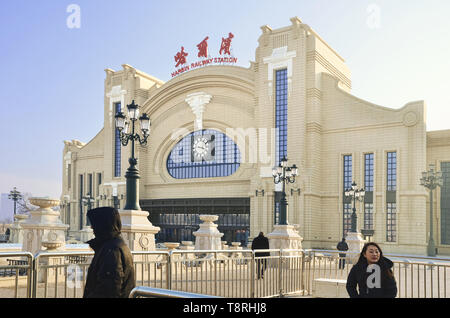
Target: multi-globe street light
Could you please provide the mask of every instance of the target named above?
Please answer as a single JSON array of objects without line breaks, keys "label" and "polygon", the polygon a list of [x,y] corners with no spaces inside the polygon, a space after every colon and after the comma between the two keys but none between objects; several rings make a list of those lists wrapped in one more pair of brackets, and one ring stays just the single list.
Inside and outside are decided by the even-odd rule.
[{"label": "multi-globe street light", "polygon": [[436,256],[436,250],[434,241],[433,236],[433,191],[437,186],[441,187],[443,184],[442,172],[435,171],[435,166],[432,164],[430,164],[429,170],[425,172],[422,172],[422,177],[419,184],[430,190],[430,199],[429,197],[430,205],[430,231],[427,249],[428,256]]},{"label": "multi-globe street light", "polygon": [[287,225],[287,208],[288,204],[286,198],[285,188],[286,184],[293,183],[295,182],[295,179],[298,175],[298,169],[295,164],[290,167],[288,165],[288,161],[284,156],[277,168],[273,168],[273,173],[274,183],[277,184],[282,183],[283,187],[282,188],[282,195],[280,203],[280,216],[279,225]]},{"label": "multi-globe street light", "polygon": [[356,233],[357,224],[356,205],[355,207],[356,201],[361,201],[361,203],[364,199],[365,194],[365,190],[362,188],[357,190],[357,186],[356,182],[353,182],[350,189],[346,189],[344,194],[346,198],[351,200],[352,202],[353,200],[353,211],[351,217],[351,232]]},{"label": "multi-globe street light", "polygon": [[11,190],[8,196],[8,199],[10,199],[14,201],[14,215],[16,215],[16,205],[18,200],[22,199],[22,194],[18,191],[17,190],[15,186],[13,189],[14,190]]},{"label": "multi-globe street light", "polygon": [[[92,205],[95,201],[93,197],[92,197],[90,193],[86,194],[88,195],[82,197],[82,200],[81,200],[84,206],[87,206],[87,211],[91,210]],[[89,218],[87,218],[87,225],[90,225]]]},{"label": "multi-globe street light", "polygon": [[[123,112],[118,112],[115,116],[116,127],[119,131],[120,139],[123,146],[126,146],[131,139],[131,156],[128,161],[130,165],[125,175],[126,179],[126,203],[124,209],[127,210],[140,210],[138,195],[138,186],[139,172],[136,166],[137,164],[137,158],[135,158],[135,141],[138,141],[142,146],[146,145],[150,132],[150,119],[146,113],[139,117],[139,105],[135,104],[134,99],[131,104],[127,105],[129,122]],[[139,119],[143,138],[135,131],[135,122]],[[130,124],[129,121],[131,121],[131,133],[128,132]]]}]

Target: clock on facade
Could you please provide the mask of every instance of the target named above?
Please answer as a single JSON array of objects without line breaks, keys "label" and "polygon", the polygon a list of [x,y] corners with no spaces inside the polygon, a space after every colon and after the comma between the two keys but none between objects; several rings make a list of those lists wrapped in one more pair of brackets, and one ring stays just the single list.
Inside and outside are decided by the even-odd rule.
[{"label": "clock on facade", "polygon": [[203,158],[208,154],[209,150],[209,140],[203,136],[198,136],[194,141],[193,149],[195,157],[198,159],[201,158]]},{"label": "clock on facade", "polygon": [[202,135],[194,137],[192,144],[192,162],[199,161],[210,161],[214,160],[215,152],[215,135]]}]

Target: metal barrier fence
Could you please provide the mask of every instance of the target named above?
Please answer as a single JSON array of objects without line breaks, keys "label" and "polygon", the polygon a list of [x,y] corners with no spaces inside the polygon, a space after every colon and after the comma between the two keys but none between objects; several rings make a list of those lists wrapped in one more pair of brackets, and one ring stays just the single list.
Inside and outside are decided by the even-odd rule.
[{"label": "metal barrier fence", "polygon": [[[402,298],[445,298],[449,297],[448,288],[450,285],[450,259],[399,255],[391,254],[384,254],[384,256],[390,259],[394,263],[393,270],[397,285],[397,297]],[[341,252],[334,250],[306,250],[305,253],[311,258],[309,262],[310,280],[308,286],[309,292],[314,293],[314,280],[319,278],[332,279],[341,279],[346,280],[347,276],[353,265],[352,258],[357,259],[360,254],[352,255],[348,252],[344,258],[339,256]],[[344,267],[339,269],[339,261],[346,260]]]},{"label": "metal barrier fence", "polygon": [[[174,250],[170,252],[164,251],[132,252],[136,277],[136,285],[146,287],[228,298],[246,298],[277,297],[293,293],[306,296],[314,294],[314,281],[319,278],[338,279],[346,280],[352,264],[349,252],[345,258],[339,257],[340,252],[333,250],[260,250],[257,252],[271,252],[269,257],[256,257],[253,250],[231,250],[197,251]],[[87,270],[95,252],[63,252],[55,253],[43,252],[34,256],[29,252],[23,253],[0,253],[0,298],[17,297],[70,298],[82,297],[87,276]],[[447,291],[450,283],[449,269],[450,265],[449,259],[403,256],[386,254],[394,263],[394,275],[397,281],[398,297],[405,298],[445,298],[450,296]],[[258,268],[265,271],[263,277],[258,278]],[[340,269],[339,259],[347,262]]]},{"label": "metal barrier fence", "polygon": [[[255,257],[255,253],[250,250],[185,251],[175,250],[170,252],[160,251],[132,252],[135,271],[136,285],[185,292],[232,298],[237,297],[275,297],[301,291],[306,292],[303,286],[305,276],[303,250],[259,250],[259,252],[270,252],[271,256],[265,257]],[[3,257],[23,256],[28,255],[27,265],[9,265],[5,268],[28,269],[24,278],[27,282],[26,287],[26,294],[20,292],[21,286],[16,279],[15,284],[10,281],[8,286],[0,287],[0,297],[16,297],[53,298],[82,297],[86,281],[88,268],[95,252],[41,252],[34,257],[29,253],[3,253]],[[258,279],[256,272],[258,268],[264,271],[264,277]]]},{"label": "metal barrier fence", "polygon": [[[28,252],[2,252],[0,255],[0,298],[9,297],[13,296],[14,298],[23,297],[30,298],[32,295],[32,285],[33,263],[34,256]],[[10,294],[10,293],[4,291],[8,286],[15,285]]]}]

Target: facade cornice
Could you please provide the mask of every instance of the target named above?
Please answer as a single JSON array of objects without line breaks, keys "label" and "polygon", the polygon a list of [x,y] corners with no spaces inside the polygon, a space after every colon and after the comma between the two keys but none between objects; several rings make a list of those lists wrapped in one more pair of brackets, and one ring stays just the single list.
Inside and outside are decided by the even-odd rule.
[{"label": "facade cornice", "polygon": [[314,50],[315,51],[311,51],[307,52],[307,59],[306,57],[307,62],[317,62],[330,72],[333,75],[343,82],[342,83],[351,89],[351,80],[334,66],[324,57],[318,52]]},{"label": "facade cornice", "polygon": [[207,74],[203,73],[196,73],[200,70],[195,70],[185,74],[181,75],[179,80],[173,82],[169,81],[158,89],[143,105],[144,110],[151,114],[169,100],[170,100],[177,96],[184,95],[197,91],[204,91],[210,88],[227,88],[243,92],[253,97],[255,93],[255,88],[254,81],[247,78],[238,77],[234,74],[212,73]]}]

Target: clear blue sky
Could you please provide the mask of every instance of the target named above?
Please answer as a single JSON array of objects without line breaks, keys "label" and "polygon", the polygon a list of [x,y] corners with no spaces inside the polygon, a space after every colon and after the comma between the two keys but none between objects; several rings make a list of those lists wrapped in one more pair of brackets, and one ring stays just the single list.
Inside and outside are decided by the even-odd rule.
[{"label": "clear blue sky", "polygon": [[[0,5],[1,77],[0,103],[1,107],[0,144],[0,192],[8,192],[15,185],[20,190],[38,195],[60,196],[61,188],[63,140],[78,139],[86,143],[102,129],[105,68],[119,69],[126,63],[165,81],[169,80],[174,66],[173,57],[182,45],[192,50],[206,36],[210,36],[210,46],[229,33],[234,32],[233,51],[241,66],[248,67],[261,33],[260,26],[267,24],[273,28],[289,26],[291,17],[297,16],[319,33],[346,61],[352,73],[353,95],[386,107],[399,108],[410,101],[425,100],[428,106],[427,130],[450,129],[449,64],[450,0],[396,0],[338,0],[277,0],[178,1],[134,0],[130,1],[108,0],[3,0]],[[70,14],[66,11],[69,4],[78,4],[81,10],[81,29],[69,29],[65,21]]]}]

